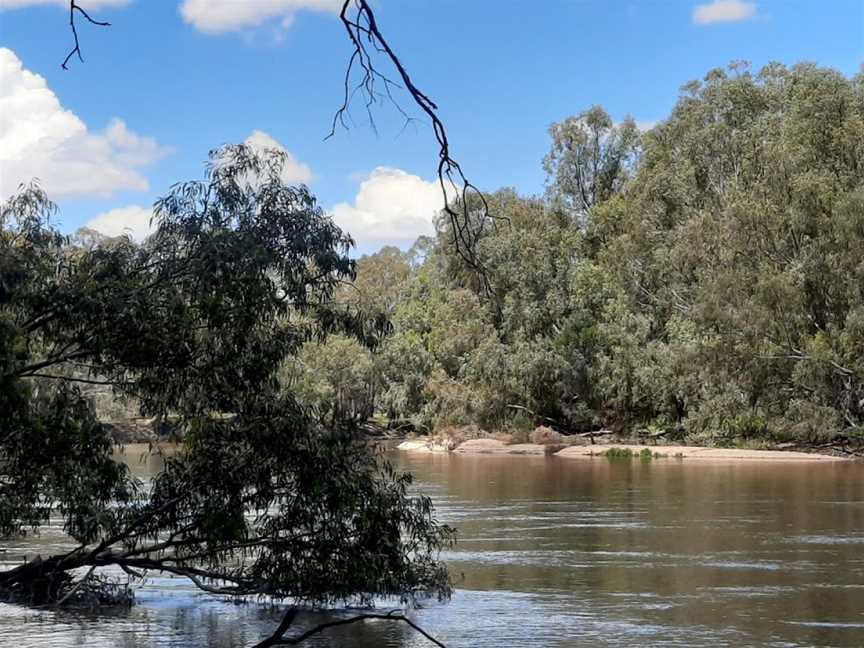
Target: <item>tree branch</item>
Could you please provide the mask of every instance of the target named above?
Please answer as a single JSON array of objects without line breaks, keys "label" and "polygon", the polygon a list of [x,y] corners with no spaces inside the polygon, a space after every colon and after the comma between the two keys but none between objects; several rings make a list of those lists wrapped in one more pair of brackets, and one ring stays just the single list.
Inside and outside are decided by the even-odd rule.
[{"label": "tree branch", "polygon": [[25,377],[34,378],[39,378],[57,380],[86,384],[107,386],[122,385],[134,385],[135,383],[130,381],[128,382],[106,381],[102,380],[94,380],[74,377],[40,373],[28,373]]},{"label": "tree branch", "polygon": [[298,645],[313,636],[320,633],[329,628],[353,624],[361,621],[373,619],[401,621],[405,623],[423,636],[433,644],[441,648],[446,648],[446,646],[404,615],[398,609],[385,614],[367,613],[343,619],[322,623],[294,637],[285,637],[284,633],[288,630],[297,613],[296,608],[292,607],[288,611],[274,634],[251,648],[268,648],[279,645]]},{"label": "tree branch", "polygon": [[63,363],[75,359],[87,357],[90,353],[86,351],[77,351],[64,356],[56,356],[18,369],[7,375],[19,378],[30,377],[41,370],[51,366]]},{"label": "tree branch", "polygon": [[[490,215],[488,203],[482,192],[467,179],[459,163],[451,156],[448,137],[444,124],[437,114],[438,106],[414,84],[407,70],[379,30],[374,13],[366,0],[345,0],[339,16],[354,48],[349,60],[345,75],[343,103],[335,113],[329,137],[333,136],[337,124],[347,127],[344,120],[353,94],[360,89],[367,95],[366,108],[368,112],[373,101],[384,95],[376,91],[376,82],[382,83],[388,97],[401,113],[406,114],[391,96],[390,88],[398,85],[384,75],[376,68],[367,43],[378,53],[383,55],[396,69],[404,87],[415,103],[430,118],[439,148],[438,179],[444,201],[444,211],[450,223],[454,245],[458,254],[469,267],[478,272],[482,279],[485,291],[490,295],[492,287],[487,273],[477,253],[476,245],[489,221],[494,225],[496,217]],[[480,208],[473,224],[469,202],[472,194],[479,203]],[[361,78],[352,90],[350,81],[353,69],[360,67]],[[448,194],[448,187],[458,192],[454,207]]]},{"label": "tree branch", "polygon": [[279,642],[290,627],[296,617],[298,610],[295,606],[291,606],[286,612],[282,620],[279,625],[274,631],[271,636],[255,645],[253,648],[269,648]]},{"label": "tree branch", "polygon": [[65,70],[69,69],[67,64],[73,56],[77,55],[78,58],[83,64],[84,60],[81,52],[78,34],[75,22],[75,11],[80,12],[89,23],[99,26],[110,26],[109,22],[98,21],[93,19],[88,13],[77,4],[75,0],[70,0],[70,25],[74,41],[74,47],[65,58],[61,66]]},{"label": "tree branch", "polygon": [[60,607],[79,590],[90,577],[93,573],[96,568],[96,565],[93,565],[88,571],[71,590],[67,593],[56,603],[56,607]]}]

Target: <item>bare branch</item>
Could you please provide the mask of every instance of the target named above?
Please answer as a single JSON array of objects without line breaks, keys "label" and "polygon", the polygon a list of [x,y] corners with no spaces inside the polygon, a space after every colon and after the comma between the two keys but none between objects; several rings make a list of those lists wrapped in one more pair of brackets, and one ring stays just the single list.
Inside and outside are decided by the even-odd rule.
[{"label": "bare branch", "polygon": [[56,603],[56,607],[60,607],[69,599],[83,586],[93,573],[96,569],[96,565],[93,565],[88,571],[72,589],[67,593]]},{"label": "bare branch", "polygon": [[[486,293],[491,293],[491,284],[477,253],[476,245],[490,221],[494,226],[496,218],[490,214],[488,204],[482,192],[467,179],[459,163],[451,156],[449,142],[445,126],[437,114],[438,106],[414,84],[408,72],[379,30],[374,13],[366,0],[346,0],[339,15],[354,49],[349,59],[344,80],[343,103],[335,113],[328,138],[334,135],[337,125],[347,128],[345,121],[353,95],[359,90],[366,95],[366,108],[371,120],[371,106],[379,98],[388,98],[406,119],[411,120],[391,95],[391,87],[404,88],[416,104],[430,118],[439,148],[438,178],[444,202],[444,212],[449,220],[455,248],[460,257],[481,276]],[[402,82],[401,86],[385,76],[376,68],[372,53],[380,54],[394,66]],[[359,79],[352,89],[351,81],[354,70],[359,70]],[[479,208],[472,218],[471,207],[472,197]],[[458,195],[452,202],[447,191],[452,188]],[[377,90],[377,84],[384,85],[384,94]]]},{"label": "bare branch", "polygon": [[25,377],[58,380],[66,382],[73,382],[85,384],[109,386],[120,385],[134,385],[134,382],[122,382],[107,380],[94,380],[69,376],[40,373],[29,373]]},{"label": "bare branch", "polygon": [[65,58],[61,66],[65,70],[69,69],[67,64],[73,56],[77,55],[78,58],[83,64],[84,60],[81,52],[78,34],[75,22],[75,12],[78,11],[89,23],[99,26],[110,26],[109,22],[98,21],[94,19],[83,9],[77,4],[75,0],[70,0],[70,25],[74,40],[74,47]]}]

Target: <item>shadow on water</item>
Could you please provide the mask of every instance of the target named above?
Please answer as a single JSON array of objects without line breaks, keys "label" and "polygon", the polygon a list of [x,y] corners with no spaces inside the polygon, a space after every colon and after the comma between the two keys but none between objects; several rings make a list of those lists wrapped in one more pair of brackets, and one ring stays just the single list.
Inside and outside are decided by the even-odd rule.
[{"label": "shadow on water", "polygon": [[[553,457],[511,457],[393,454],[394,461],[417,476],[419,490],[433,497],[442,518],[459,528],[459,544],[446,556],[458,588],[451,603],[433,604],[415,613],[416,621],[450,646],[814,646],[861,646],[864,634],[864,465],[856,463],[792,464],[708,463],[673,460],[638,461],[570,460]],[[157,578],[138,591],[136,605],[129,611],[96,615],[30,610],[0,604],[0,644],[26,648],[37,646],[176,646],[232,648],[250,645],[270,632],[278,621],[278,611],[256,604],[237,605],[198,593],[182,579]],[[307,645],[359,648],[425,646],[424,639],[402,624],[377,620],[329,632]],[[50,529],[39,537],[24,539],[8,552],[45,554],[64,544],[58,529]],[[129,448],[123,458],[143,478],[158,468],[158,459],[137,460],[141,453]],[[309,626],[330,617],[306,614],[299,622]]]}]

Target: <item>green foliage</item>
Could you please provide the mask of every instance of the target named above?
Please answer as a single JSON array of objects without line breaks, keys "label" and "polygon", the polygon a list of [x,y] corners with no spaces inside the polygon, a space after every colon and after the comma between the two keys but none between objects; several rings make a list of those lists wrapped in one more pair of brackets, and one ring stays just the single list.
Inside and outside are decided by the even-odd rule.
[{"label": "green foliage", "polygon": [[340,297],[341,301],[357,304],[360,310],[369,313],[382,313],[391,317],[402,296],[402,292],[411,272],[410,256],[395,247],[387,246],[374,254],[361,257],[356,263],[356,277],[350,287],[344,288]]},{"label": "green foliage", "polygon": [[863,298],[859,259],[864,240],[848,209],[862,190],[861,146],[864,133],[864,106],[851,83],[835,72],[803,64],[791,69],[772,64],[755,76],[739,64],[728,71],[711,71],[704,82],[690,84],[670,117],[644,138],[645,153],[636,177],[625,197],[624,222],[598,258],[614,274],[626,300],[616,322],[635,318],[631,327],[615,334],[610,361],[600,367],[610,377],[603,390],[616,396],[616,405],[644,419],[667,410],[672,402],[679,417],[695,434],[708,432],[719,440],[771,436],[772,430],[800,428],[803,417],[824,426],[823,439],[861,421],[861,373],[853,368],[862,356],[839,341],[855,334],[849,327]]},{"label": "green foliage", "polygon": [[602,454],[611,461],[639,459],[642,462],[649,462],[656,458],[665,458],[667,455],[658,452],[654,452],[649,448],[644,448],[640,451],[636,452],[628,448],[611,447]]},{"label": "green foliage", "polygon": [[606,111],[601,106],[595,106],[588,110],[551,126],[550,132],[553,142],[551,150],[544,160],[544,168],[552,179],[550,189],[553,199],[562,202],[569,212],[585,224],[595,206],[610,199],[622,190],[638,160],[640,135],[634,121],[628,117],[621,125],[615,125]]},{"label": "green foliage", "polygon": [[624,459],[628,460],[634,458],[634,453],[628,448],[624,448],[612,447],[605,451],[603,454],[607,459],[612,460],[617,460]]},{"label": "green foliage", "polygon": [[369,350],[355,339],[340,335],[330,337],[324,341],[307,343],[297,355],[287,360],[279,376],[284,388],[308,408],[313,417],[324,427],[330,429],[350,427],[373,416],[375,409],[375,394],[378,380],[372,356]]}]

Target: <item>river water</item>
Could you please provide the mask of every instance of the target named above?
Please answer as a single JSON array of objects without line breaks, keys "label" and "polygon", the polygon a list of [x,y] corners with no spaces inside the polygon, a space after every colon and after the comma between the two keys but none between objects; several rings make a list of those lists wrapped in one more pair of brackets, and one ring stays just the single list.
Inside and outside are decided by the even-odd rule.
[{"label": "river water", "polygon": [[[572,646],[864,646],[864,463],[711,463],[667,458],[652,461],[513,456],[473,456],[393,453],[394,462],[416,474],[419,490],[433,497],[441,517],[459,529],[459,543],[446,557],[458,589],[449,604],[432,603],[413,614],[414,620],[450,647]],[[70,646],[141,648],[159,646],[237,648],[251,645],[273,631],[279,612],[259,604],[236,605],[198,592],[182,579],[153,578],[136,592],[136,605],[129,610],[97,615],[59,611],[38,611],[0,604],[0,647]],[[330,632],[304,645],[355,648],[419,648],[430,644],[402,623],[373,621]],[[40,536],[5,545],[7,561],[17,554],[48,553],[65,545],[58,529],[48,529]],[[135,471],[145,475],[155,467],[155,460],[137,461],[133,450],[125,456]],[[303,625],[319,623],[330,616],[305,614],[298,621]]]}]

